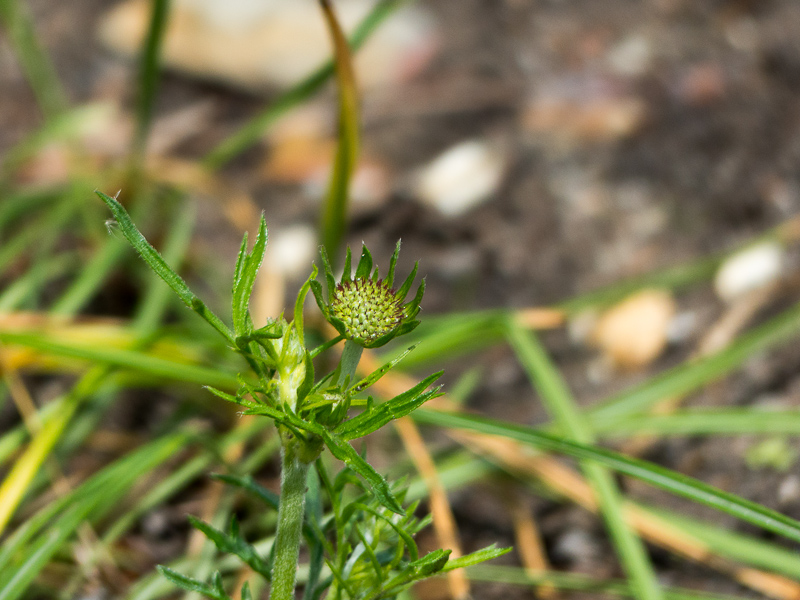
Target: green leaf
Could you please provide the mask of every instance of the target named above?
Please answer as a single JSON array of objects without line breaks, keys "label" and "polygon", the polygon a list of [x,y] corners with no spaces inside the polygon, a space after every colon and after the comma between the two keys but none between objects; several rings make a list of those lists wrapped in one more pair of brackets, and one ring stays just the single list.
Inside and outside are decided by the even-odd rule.
[{"label": "green leaf", "polygon": [[258,554],[257,550],[238,535],[238,526],[232,523],[231,534],[227,534],[197,518],[189,515],[189,520],[192,526],[199,530],[214,543],[221,552],[234,554],[240,558],[256,572],[269,581],[271,580],[271,573],[266,561]]},{"label": "green leaf", "polygon": [[448,549],[439,549],[429,553],[416,561],[414,561],[408,566],[412,567],[417,575],[423,577],[427,577],[442,570],[446,564],[452,551]]},{"label": "green leaf", "polygon": [[[359,502],[354,502],[348,505],[347,509],[357,510],[361,510],[369,513],[385,523],[394,530],[402,541],[405,547],[407,547],[412,561],[419,559],[419,550],[412,536],[391,518],[383,514],[369,506]],[[413,513],[412,507],[409,507],[409,513]]]},{"label": "green leaf", "polygon": [[343,282],[352,280],[352,255],[350,247],[348,246],[345,252],[345,261],[341,281]]},{"label": "green leaf", "polygon": [[580,459],[589,459],[613,469],[620,473],[634,477],[657,487],[721,511],[795,541],[800,541],[800,522],[756,503],[716,488],[698,480],[646,461],[625,456],[609,450],[577,443],[524,426],[494,420],[484,417],[427,410],[421,410],[414,413],[414,418],[419,422],[438,426],[470,430],[493,435],[497,435],[525,443],[545,451],[558,453]]},{"label": "green leaf", "polygon": [[316,278],[318,270],[315,264],[310,275],[299,291],[295,304],[294,313],[294,322],[302,345],[304,345],[304,326],[303,313],[305,300],[312,283]]},{"label": "green leaf", "polygon": [[451,560],[443,567],[442,572],[446,572],[461,568],[472,566],[498,557],[506,554],[510,552],[513,548],[497,548],[495,543],[492,545],[464,556]]},{"label": "green leaf", "polygon": [[253,600],[248,582],[244,582],[241,589],[241,595],[240,593],[241,600]]},{"label": "green leaf", "polygon": [[231,331],[189,288],[183,279],[174,271],[168,265],[157,251],[147,241],[134,224],[124,207],[115,199],[101,192],[94,192],[103,200],[111,211],[123,235],[155,273],[164,280],[185,304],[204,319],[232,344],[234,344],[234,337]]},{"label": "green leaf", "polygon": [[[425,292],[426,286],[426,280],[427,279],[423,278],[416,292],[415,296],[405,309],[407,314],[407,318],[412,318],[416,316],[419,312],[420,308],[420,304]],[[402,296],[405,298],[405,295]]]},{"label": "green leaf", "polygon": [[248,492],[259,499],[272,508],[277,511],[279,506],[279,496],[255,482],[251,475],[242,476],[226,474],[212,474],[211,477],[242,489]]},{"label": "green leaf", "polygon": [[132,146],[132,159],[140,165],[144,158],[148,134],[150,130],[157,92],[160,70],[160,56],[170,11],[170,0],[155,0],[152,4],[152,9],[147,33],[138,68],[138,77],[136,109],[136,128]]},{"label": "green leaf", "polygon": [[335,457],[343,462],[366,481],[375,496],[382,505],[393,512],[405,516],[405,512],[394,497],[388,484],[384,478],[356,452],[352,446],[335,434],[324,429],[319,429],[326,445]]},{"label": "green leaf", "polygon": [[5,29],[4,33],[16,52],[21,67],[45,116],[49,119],[58,116],[66,106],[65,95],[55,70],[49,57],[38,40],[33,20],[29,14],[28,4],[19,0],[7,0],[0,3],[0,19]]},{"label": "green leaf", "polygon": [[370,596],[373,598],[380,597],[393,596],[412,583],[434,575],[442,570],[448,561],[451,550],[440,549],[431,552],[419,559],[410,563],[394,578],[384,585],[382,592],[379,596]]},{"label": "green leaf", "polygon": [[171,582],[186,591],[199,593],[213,600],[230,600],[230,598],[226,593],[222,593],[217,589],[208,584],[183,575],[162,565],[158,565],[157,568],[162,575]]},{"label": "green leaf", "polygon": [[427,387],[442,375],[441,371],[431,375],[409,390],[369,410],[366,410],[357,416],[341,424],[334,432],[344,440],[349,440],[365,436],[379,429],[392,420],[405,416],[410,413],[429,400],[441,395],[438,388],[428,392],[423,393]]},{"label": "green leaf", "polygon": [[395,366],[412,351],[417,347],[417,343],[407,349],[398,356],[390,361],[386,363],[366,377],[351,387],[351,390],[356,393],[360,392],[371,386],[385,375],[390,370]]},{"label": "green leaf", "polygon": [[257,407],[261,405],[239,396],[235,396],[222,391],[210,386],[203,386],[211,393],[229,402],[249,408]]},{"label": "green leaf", "polygon": [[258,271],[261,265],[266,248],[268,236],[265,218],[262,213],[259,228],[252,252],[248,253],[246,249],[247,239],[245,234],[237,261],[232,293],[232,315],[235,334],[239,336],[248,334],[253,330],[249,318],[249,302]]},{"label": "green leaf", "polygon": [[[416,262],[414,267],[407,277],[402,285],[395,295],[403,301],[407,295],[416,277],[417,272],[420,263]],[[417,295],[422,297],[418,289]],[[424,285],[423,290],[424,292]]]}]

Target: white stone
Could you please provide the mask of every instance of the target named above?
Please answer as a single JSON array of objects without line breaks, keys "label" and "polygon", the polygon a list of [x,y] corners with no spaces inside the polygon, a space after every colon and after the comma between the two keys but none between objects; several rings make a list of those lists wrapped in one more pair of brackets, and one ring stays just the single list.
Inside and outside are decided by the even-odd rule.
[{"label": "white stone", "polygon": [[279,230],[269,236],[268,246],[266,259],[271,270],[283,274],[286,278],[306,277],[310,272],[312,263],[315,257],[317,245],[317,238],[314,229],[305,224],[290,226]]},{"label": "white stone", "polygon": [[[206,79],[221,81],[259,93],[270,86],[289,87],[307,76],[331,55],[330,37],[317,2],[290,0],[177,0],[172,6],[161,57],[166,66]],[[428,11],[418,6],[407,6],[399,10],[372,35],[354,58],[357,81],[362,90],[403,81],[422,69],[438,48],[438,37],[433,19]],[[130,56],[138,55],[147,30],[151,9],[150,0],[127,0],[112,8],[100,20],[98,34],[104,44],[115,51]],[[346,32],[351,32],[375,4],[375,0],[345,0],[334,3],[337,15]]]},{"label": "white stone", "polygon": [[425,204],[433,207],[445,216],[455,217],[467,212],[491,197],[501,183],[507,164],[505,153],[483,140],[470,140],[455,145],[436,158],[418,173],[414,188],[416,193]]},{"label": "white stone", "polygon": [[718,296],[726,302],[733,301],[748,292],[768,285],[776,281],[781,275],[785,260],[785,251],[781,245],[773,241],[767,241],[752,246],[734,254],[724,261],[717,272],[714,282],[714,288]]},{"label": "white stone", "polygon": [[633,35],[622,40],[611,49],[606,57],[609,65],[613,71],[620,75],[627,76],[640,76],[644,74],[649,70],[652,63],[652,47],[649,40],[645,36],[639,35]]}]

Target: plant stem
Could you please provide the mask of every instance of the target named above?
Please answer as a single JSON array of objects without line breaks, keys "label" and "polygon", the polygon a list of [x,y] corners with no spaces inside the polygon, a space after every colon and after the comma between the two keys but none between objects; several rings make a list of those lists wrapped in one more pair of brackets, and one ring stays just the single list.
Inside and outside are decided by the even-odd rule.
[{"label": "plant stem", "polygon": [[350,385],[354,382],[355,374],[364,348],[351,340],[346,340],[339,365],[339,373],[337,385],[342,385],[349,376]]},{"label": "plant stem", "polygon": [[281,455],[282,459],[281,488],[274,556],[270,600],[293,600],[299,554],[299,548],[303,521],[306,486],[306,480],[309,464],[301,461],[292,442],[283,444]]}]

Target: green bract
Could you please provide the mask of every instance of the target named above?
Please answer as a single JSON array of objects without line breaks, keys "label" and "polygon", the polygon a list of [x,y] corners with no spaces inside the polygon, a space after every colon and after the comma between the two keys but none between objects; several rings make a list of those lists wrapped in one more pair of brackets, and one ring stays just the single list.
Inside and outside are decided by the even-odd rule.
[{"label": "green bract", "polygon": [[327,321],[331,323],[342,337],[366,348],[378,348],[397,336],[410,332],[420,324],[415,318],[420,310],[419,305],[425,290],[425,280],[420,284],[414,297],[410,302],[403,304],[416,276],[418,263],[397,291],[392,287],[400,246],[399,240],[392,256],[387,276],[381,279],[377,268],[372,272],[373,260],[369,251],[364,245],[354,278],[351,274],[351,250],[347,249],[343,274],[340,282],[336,284],[326,251],[322,247],[321,252],[327,289],[327,302],[323,296],[322,285],[315,280],[310,282],[314,296]]}]

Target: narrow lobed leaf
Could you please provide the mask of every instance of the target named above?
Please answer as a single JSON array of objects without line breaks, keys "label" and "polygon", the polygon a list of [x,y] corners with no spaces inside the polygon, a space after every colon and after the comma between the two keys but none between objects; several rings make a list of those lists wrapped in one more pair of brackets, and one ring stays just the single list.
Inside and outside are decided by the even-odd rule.
[{"label": "narrow lobed leaf", "polygon": [[123,235],[155,273],[162,278],[186,305],[200,315],[231,343],[235,342],[231,331],[189,288],[185,282],[164,260],[154,247],[150,245],[134,224],[124,207],[115,199],[99,191],[94,192],[103,200],[111,211]]},{"label": "narrow lobed leaf", "polygon": [[415,344],[408,348],[398,356],[392,360],[384,364],[378,369],[374,371],[369,375],[354,385],[351,389],[357,393],[366,389],[382,378],[386,373],[394,367],[419,345]]},{"label": "narrow lobed leaf", "polygon": [[388,484],[384,478],[356,452],[351,445],[333,433],[321,428],[321,433],[326,445],[337,459],[341,460],[356,473],[361,476],[370,487],[376,498],[384,507],[400,515],[405,515],[405,513],[394,497]]},{"label": "narrow lobed leaf", "polygon": [[506,554],[510,552],[513,548],[497,548],[495,543],[492,545],[464,556],[449,560],[442,570],[442,572],[447,572],[461,568],[473,566],[482,562],[488,561]]},{"label": "narrow lobed leaf", "polygon": [[199,593],[213,600],[230,600],[229,596],[223,593],[221,594],[210,585],[183,575],[162,565],[158,565],[157,568],[160,573],[173,584],[187,591]]}]

